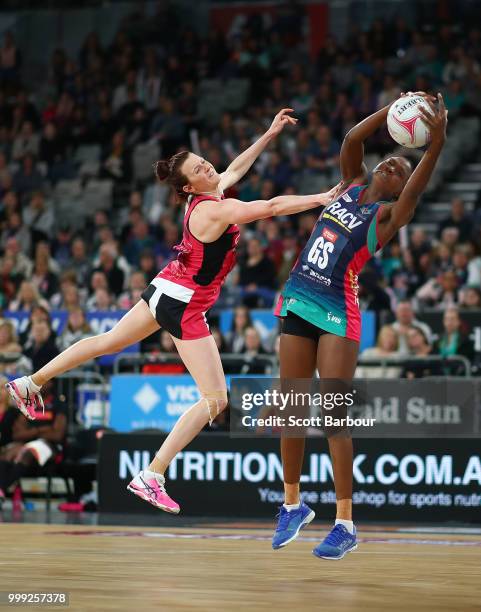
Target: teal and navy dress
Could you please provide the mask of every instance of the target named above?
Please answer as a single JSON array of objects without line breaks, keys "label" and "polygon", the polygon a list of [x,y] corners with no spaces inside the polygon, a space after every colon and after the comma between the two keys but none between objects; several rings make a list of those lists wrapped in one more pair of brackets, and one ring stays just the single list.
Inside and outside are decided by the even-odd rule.
[{"label": "teal and navy dress", "polygon": [[360,200],[367,185],[353,184],[336,201],[325,207],[319,217],[308,241],[297,260],[282,292],[275,310],[276,316],[285,317],[289,311],[329,333],[348,338],[359,342],[361,333],[361,318],[358,295],[358,276],[365,264],[382,246],[378,237],[378,225],[379,213],[384,202],[366,203],[361,205]]}]

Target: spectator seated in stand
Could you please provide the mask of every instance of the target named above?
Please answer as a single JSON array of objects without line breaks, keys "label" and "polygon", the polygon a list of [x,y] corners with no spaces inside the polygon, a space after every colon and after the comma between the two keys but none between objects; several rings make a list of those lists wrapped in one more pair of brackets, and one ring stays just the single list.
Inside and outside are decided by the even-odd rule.
[{"label": "spectator seated in stand", "polygon": [[108,289],[102,287],[98,287],[87,301],[86,305],[86,309],[90,311],[104,311],[115,310],[116,308],[114,296],[110,293]]},{"label": "spectator seated in stand", "polygon": [[[31,279],[41,296],[48,301],[58,291],[58,279],[57,275],[49,269],[49,254],[41,251],[37,249]],[[37,246],[41,246],[39,242]]]},{"label": "spectator seated in stand", "polygon": [[59,354],[54,335],[48,321],[43,320],[33,322],[30,336],[24,347],[24,354],[32,363],[32,370],[37,372],[40,368]]},{"label": "spectator seated in stand", "polygon": [[48,241],[53,232],[54,224],[54,214],[52,209],[46,201],[44,194],[40,191],[35,191],[31,196],[29,205],[24,209],[23,216],[23,222],[31,231],[32,242],[35,246],[38,241]]},{"label": "spectator seated in stand", "polygon": [[30,373],[31,369],[31,363],[22,354],[22,347],[18,341],[16,332],[12,321],[5,319],[0,319],[0,371],[6,374],[13,375],[22,372]]},{"label": "spectator seated in stand", "polygon": [[465,290],[463,291],[459,306],[464,309],[468,309],[472,310],[477,309],[481,310],[481,288],[478,286],[467,286]]},{"label": "spectator seated in stand", "polygon": [[20,131],[13,141],[12,151],[11,154],[13,160],[18,161],[22,159],[25,155],[29,154],[36,157],[39,151],[39,135],[34,132],[33,126],[30,121],[25,121],[22,126]]},{"label": "spectator seated in stand", "polygon": [[40,474],[40,469],[45,467],[49,463],[57,461],[61,458],[64,443],[67,431],[67,409],[65,397],[54,392],[52,384],[43,393],[45,410],[37,409],[35,421],[30,420],[17,411],[17,416],[12,426],[12,442],[1,449],[0,460],[0,508],[3,503],[8,489],[22,478],[27,476],[34,477]]},{"label": "spectator seated in stand", "polygon": [[117,297],[122,292],[124,285],[124,273],[118,266],[116,262],[117,254],[113,245],[109,244],[102,244],[99,251],[99,266],[92,272],[103,272],[107,279],[109,291]]},{"label": "spectator seated in stand", "polygon": [[[384,325],[379,332],[376,346],[365,349],[360,355],[361,360],[364,358],[395,358],[400,356],[399,350],[399,337],[392,325]],[[370,365],[367,363],[357,367],[355,375],[356,378],[399,378],[402,368],[390,364],[385,367],[381,364]]]},{"label": "spectator seated in stand", "polygon": [[245,347],[245,330],[253,325],[248,307],[244,306],[237,306],[234,311],[231,330],[226,333],[226,343],[228,348],[228,352],[235,353],[239,353],[243,351]]},{"label": "spectator seated in stand", "polygon": [[82,339],[94,335],[83,311],[81,307],[74,307],[69,311],[67,321],[65,328],[60,336],[57,340],[57,345],[60,352],[64,351],[68,347]]},{"label": "spectator seated in stand", "polygon": [[[460,317],[457,307],[448,307],[443,314],[443,332],[435,345],[435,351],[443,357],[447,357],[455,355],[459,355],[465,357],[471,361],[474,357],[474,348],[472,343],[468,336],[467,331]],[[462,374],[463,369],[461,365],[460,369]]]},{"label": "spectator seated in stand", "polygon": [[75,272],[68,270],[62,276],[60,282],[60,292],[52,296],[50,302],[52,309],[59,310],[70,310],[74,308],[82,307],[83,301],[84,301],[77,284]]},{"label": "spectator seated in stand", "polygon": [[416,319],[413,307],[409,300],[402,300],[397,304],[395,315],[396,315],[396,319],[392,325],[393,329],[397,334],[399,343],[398,350],[401,355],[409,355],[408,339],[407,336],[412,327],[420,328],[430,344],[432,333],[428,325]]},{"label": "spectator seated in stand", "polygon": [[430,279],[416,292],[416,296],[420,303],[425,307],[432,307],[443,311],[446,307],[458,305],[459,301],[459,280],[454,269],[450,268],[439,274],[435,277]]},{"label": "spectator seated in stand", "polygon": [[84,239],[80,237],[76,237],[71,244],[71,257],[66,265],[67,269],[75,273],[77,283],[79,287],[86,287],[88,284],[88,280],[91,275],[92,264],[88,256],[86,243]]},{"label": "spectator seated in stand", "polygon": [[[52,324],[49,310],[43,306],[39,305],[34,305],[30,312],[28,321],[27,325],[18,338],[23,348],[31,337],[32,326],[36,322],[41,321],[45,321],[51,329]],[[53,337],[56,337],[56,334],[54,330],[52,330]]]},{"label": "spectator seated in stand", "polygon": [[11,257],[14,261],[12,273],[17,280],[24,280],[30,277],[33,266],[32,262],[28,256],[24,253],[24,248],[30,244],[30,242],[26,245],[21,244],[17,236],[9,236],[3,245],[4,249],[4,257]]},{"label": "spectator seated in stand", "polygon": [[416,378],[422,378],[428,376],[433,376],[441,374],[441,368],[438,362],[424,359],[434,354],[433,348],[421,327],[415,326],[411,326],[407,333],[407,343],[409,355],[412,359],[405,362],[402,377],[411,379]]},{"label": "spectator seated in stand", "polygon": [[272,305],[275,295],[275,290],[277,286],[274,264],[264,253],[260,240],[257,238],[251,238],[247,243],[247,257],[240,265],[239,284],[243,291],[243,302],[250,307],[262,305],[267,307]]},{"label": "spectator seated in stand", "polygon": [[128,310],[134,306],[139,300],[143,291],[147,285],[145,274],[140,271],[134,271],[130,276],[128,290],[121,295],[117,301],[118,307],[123,310]]},{"label": "spectator seated in stand", "polygon": [[[43,196],[41,190],[44,186],[44,179],[36,166],[36,160],[31,154],[27,154],[23,157],[19,170],[14,173],[12,187],[19,195],[22,200],[25,200],[30,193],[35,192],[33,196],[34,202],[28,210],[28,214],[24,221],[28,225],[35,220],[36,215],[34,213],[38,204]],[[37,212],[40,212],[39,219],[39,226],[40,231],[51,228],[53,220],[52,216],[43,215],[43,210],[38,209]],[[37,226],[33,223],[35,230]]]},{"label": "spectator seated in stand", "polygon": [[242,374],[265,374],[270,368],[269,364],[264,360],[258,358],[259,356],[268,355],[262,345],[260,334],[254,326],[246,328],[244,332],[244,348],[242,352],[243,362],[240,372]]},{"label": "spectator seated in stand", "polygon": [[11,320],[5,319],[0,319],[0,353],[20,353],[22,349],[17,339],[17,335],[15,331],[15,328]]},{"label": "spectator seated in stand", "polygon": [[459,242],[465,243],[469,240],[472,234],[473,226],[472,220],[468,214],[466,214],[464,202],[461,198],[457,197],[452,200],[451,207],[451,214],[440,222],[438,230],[438,236],[441,237],[443,232],[446,228],[456,228],[459,233]]},{"label": "spectator seated in stand", "polygon": [[33,307],[39,305],[48,311],[48,302],[41,297],[33,282],[24,280],[21,284],[17,294],[16,299],[11,302],[9,306],[9,310],[14,311],[31,311]]}]

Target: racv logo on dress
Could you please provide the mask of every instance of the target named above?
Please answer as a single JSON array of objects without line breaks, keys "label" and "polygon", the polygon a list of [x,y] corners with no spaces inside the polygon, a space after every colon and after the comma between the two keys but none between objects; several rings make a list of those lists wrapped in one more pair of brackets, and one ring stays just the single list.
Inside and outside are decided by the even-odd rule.
[{"label": "racv logo on dress", "polygon": [[321,216],[322,220],[329,219],[342,227],[350,233],[354,229],[363,224],[364,220],[357,217],[357,215],[347,209],[349,208],[344,207],[341,202],[334,202],[325,209]]}]

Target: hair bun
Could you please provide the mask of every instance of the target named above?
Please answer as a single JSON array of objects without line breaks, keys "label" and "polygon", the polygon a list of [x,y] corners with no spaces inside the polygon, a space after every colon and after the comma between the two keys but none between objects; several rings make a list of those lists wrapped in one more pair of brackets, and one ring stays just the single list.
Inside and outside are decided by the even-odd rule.
[{"label": "hair bun", "polygon": [[170,166],[169,161],[164,160],[160,160],[154,163],[154,170],[157,177],[159,181],[165,181],[169,177],[170,173]]}]

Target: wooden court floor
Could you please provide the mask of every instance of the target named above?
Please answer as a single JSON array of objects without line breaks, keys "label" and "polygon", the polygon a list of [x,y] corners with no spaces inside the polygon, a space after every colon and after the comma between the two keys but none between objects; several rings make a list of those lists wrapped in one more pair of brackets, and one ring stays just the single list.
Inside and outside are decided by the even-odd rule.
[{"label": "wooden court floor", "polygon": [[[393,530],[360,532],[360,547],[341,561],[323,561],[312,556],[311,551],[321,535],[319,525],[308,527],[298,540],[285,549],[273,552],[270,546],[270,530],[233,528],[226,526],[196,528],[112,527],[30,524],[0,524],[0,590],[38,591],[69,591],[70,597],[69,610],[88,611],[171,611],[184,610],[215,611],[259,610],[304,612],[314,610],[337,611],[481,611],[481,537],[462,533],[420,534]],[[43,607],[38,609],[60,610],[63,608]]]}]

